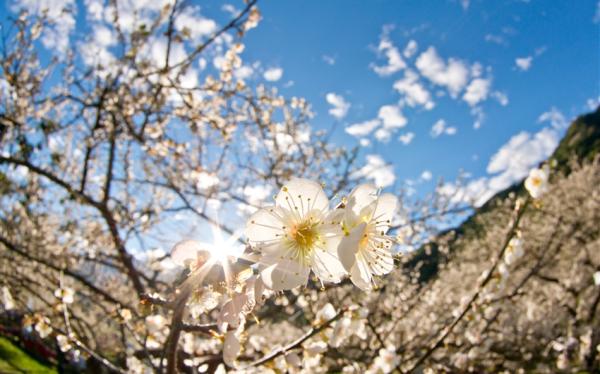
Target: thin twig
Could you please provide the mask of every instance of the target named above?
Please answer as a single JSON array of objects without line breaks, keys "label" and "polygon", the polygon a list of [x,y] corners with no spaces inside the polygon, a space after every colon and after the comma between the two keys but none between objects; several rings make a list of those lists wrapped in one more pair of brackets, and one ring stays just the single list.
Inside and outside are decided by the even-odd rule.
[{"label": "thin twig", "polygon": [[313,328],[301,337],[284,347],[278,349],[268,354],[262,358],[258,360],[251,363],[248,367],[253,367],[257,366],[262,365],[289,351],[298,347],[307,340],[313,336],[319,333],[323,330],[328,327],[337,320],[346,312],[347,308],[342,308],[336,315],[327,321],[326,321],[317,327]]}]

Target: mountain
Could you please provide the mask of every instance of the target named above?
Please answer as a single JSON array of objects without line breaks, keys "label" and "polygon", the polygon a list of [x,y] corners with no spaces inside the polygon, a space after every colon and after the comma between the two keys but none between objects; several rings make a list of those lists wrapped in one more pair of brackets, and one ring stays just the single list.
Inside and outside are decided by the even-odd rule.
[{"label": "mountain", "polygon": [[[555,170],[564,176],[571,173],[571,162],[574,158],[579,164],[592,161],[600,151],[600,106],[594,112],[582,115],[575,119],[569,127],[565,135],[549,159],[556,162]],[[499,192],[492,197],[483,205],[475,210],[472,215],[456,228],[446,230],[439,234],[437,238],[452,237],[444,243],[451,252],[459,250],[462,245],[456,244],[480,237],[485,231],[485,226],[478,222],[478,217],[495,209],[512,193],[520,195],[525,193],[524,180]],[[441,264],[446,262],[448,258],[447,254],[441,251],[437,239],[420,247],[403,266],[406,272],[419,271],[418,279],[420,283],[425,283],[435,277]]]}]

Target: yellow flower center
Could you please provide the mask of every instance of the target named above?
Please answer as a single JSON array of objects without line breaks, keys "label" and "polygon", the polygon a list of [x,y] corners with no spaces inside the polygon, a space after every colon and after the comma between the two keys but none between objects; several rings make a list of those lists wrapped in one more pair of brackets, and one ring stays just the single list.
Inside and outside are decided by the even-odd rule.
[{"label": "yellow flower center", "polygon": [[532,177],[532,182],[533,186],[537,186],[536,187],[540,186],[542,182],[541,179],[542,178],[535,177],[533,179]]},{"label": "yellow flower center", "polygon": [[300,253],[301,257],[305,257],[311,252],[319,238],[319,234],[317,229],[318,223],[310,218],[298,224],[293,225],[290,230],[289,233],[291,239],[294,247],[298,249]]}]

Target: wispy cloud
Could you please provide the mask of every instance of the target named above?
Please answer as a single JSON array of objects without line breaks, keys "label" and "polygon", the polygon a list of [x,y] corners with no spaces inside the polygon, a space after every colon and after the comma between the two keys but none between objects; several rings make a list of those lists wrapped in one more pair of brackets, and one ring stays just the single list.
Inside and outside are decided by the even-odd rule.
[{"label": "wispy cloud", "polygon": [[390,186],[394,183],[396,178],[394,172],[393,166],[385,162],[385,161],[381,156],[374,154],[366,155],[366,162],[365,166],[358,170],[353,175],[353,177],[364,177],[371,180],[379,187],[384,188]]},{"label": "wispy cloud", "polygon": [[380,76],[389,76],[405,68],[406,64],[402,57],[398,48],[394,45],[389,37],[389,34],[393,28],[393,26],[389,25],[384,27],[377,49],[378,53],[387,59],[387,63],[384,65],[371,65],[372,69]]},{"label": "wispy cloud", "polygon": [[326,96],[326,100],[332,107],[328,110],[329,114],[335,118],[340,119],[344,118],[347,114],[351,104],[347,102],[341,95],[334,93],[328,93]]},{"label": "wispy cloud", "polygon": [[522,71],[526,71],[530,69],[531,66],[533,61],[533,57],[531,56],[525,56],[527,57],[523,57],[517,58],[515,60],[515,64],[518,69]]},{"label": "wispy cloud", "polygon": [[281,79],[281,78],[283,74],[283,69],[278,67],[273,67],[275,68],[270,68],[266,70],[263,74],[264,79],[271,82],[275,82]]},{"label": "wispy cloud", "polygon": [[336,64],[336,59],[334,56],[328,55],[322,55],[322,60],[327,64],[332,66]]},{"label": "wispy cloud", "polygon": [[402,143],[402,144],[407,145],[411,143],[415,136],[416,135],[412,132],[408,132],[399,136],[398,140]]},{"label": "wispy cloud", "polygon": [[445,120],[443,119],[439,119],[441,120],[436,121],[434,125],[432,127],[430,133],[431,137],[436,138],[442,135],[452,135],[456,134],[457,130],[455,127],[449,126],[447,124]]}]

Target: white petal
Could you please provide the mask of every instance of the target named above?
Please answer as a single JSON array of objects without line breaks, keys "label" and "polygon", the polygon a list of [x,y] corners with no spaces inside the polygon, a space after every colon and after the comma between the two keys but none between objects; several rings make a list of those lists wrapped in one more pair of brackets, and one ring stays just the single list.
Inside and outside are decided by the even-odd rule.
[{"label": "white petal", "polygon": [[186,261],[192,260],[196,260],[199,252],[205,252],[209,253],[205,248],[202,243],[194,240],[186,240],[178,242],[171,251],[171,258],[174,263],[181,266],[186,266]]},{"label": "white petal", "polygon": [[378,222],[377,226],[379,231],[387,232],[397,209],[398,201],[397,197],[391,194],[387,193],[380,196],[377,201],[377,205],[373,214],[373,218]]},{"label": "white petal", "polygon": [[362,259],[357,259],[357,260],[351,270],[351,280],[355,285],[363,290],[367,291],[372,289],[371,276],[370,272],[367,266]]},{"label": "white petal", "polygon": [[343,236],[338,246],[337,250],[339,259],[342,264],[347,271],[351,271],[352,268],[356,260],[356,254],[359,248],[360,242],[364,234],[367,223],[363,222],[356,227],[347,235]]},{"label": "white petal", "polygon": [[326,243],[323,247],[319,247],[314,250],[311,267],[319,279],[329,282],[339,282],[346,275],[346,271],[337,255],[337,249],[339,241],[332,238],[327,241],[330,243],[336,243],[329,245],[333,248],[330,250]]},{"label": "white petal", "polygon": [[361,254],[365,260],[369,263],[371,272],[376,275],[381,275],[388,274],[392,270],[394,265],[394,261],[392,256],[389,250],[385,248],[367,248],[362,251]]},{"label": "white petal", "polygon": [[307,283],[310,270],[309,267],[305,266],[294,260],[285,258],[273,258],[263,257],[261,260],[262,263],[274,263],[266,267],[261,273],[261,277],[267,287],[273,290],[289,290]]},{"label": "white petal", "polygon": [[240,343],[238,339],[235,335],[235,331],[228,331],[225,337],[223,348],[223,359],[226,364],[231,367],[235,367],[235,361],[240,351],[241,347]]},{"label": "white petal", "polygon": [[245,234],[252,245],[259,245],[268,244],[281,238],[283,234],[283,228],[284,224],[278,214],[278,211],[273,207],[267,207],[256,211],[249,219],[246,226]]},{"label": "white petal", "polygon": [[359,215],[360,211],[366,206],[370,204],[377,199],[377,195],[378,189],[374,185],[370,184],[362,184],[357,187],[352,191],[348,197],[347,207],[353,212],[357,215]]},{"label": "white petal", "polygon": [[329,207],[329,201],[320,184],[310,180],[299,178],[294,178],[284,185],[276,197],[276,206],[286,209],[292,212],[298,212],[302,217],[312,210],[328,211]]},{"label": "white petal", "polygon": [[263,300],[263,296],[265,289],[265,285],[263,279],[259,276],[256,280],[254,287],[254,298],[257,304],[260,304]]},{"label": "white petal", "polygon": [[323,323],[335,317],[336,313],[337,313],[334,306],[330,303],[326,303],[316,314],[316,319],[319,323]]},{"label": "white petal", "polygon": [[223,305],[221,309],[218,317],[217,324],[221,327],[225,323],[232,327],[238,327],[240,323],[240,319],[245,311],[249,300],[247,294],[235,294],[232,298]]},{"label": "white petal", "polygon": [[330,341],[330,345],[334,348],[338,348],[343,342],[345,340],[349,337],[349,328],[352,322],[350,318],[345,317],[337,321],[335,324],[331,340]]}]

